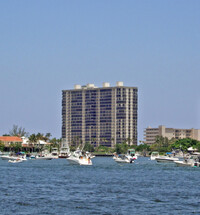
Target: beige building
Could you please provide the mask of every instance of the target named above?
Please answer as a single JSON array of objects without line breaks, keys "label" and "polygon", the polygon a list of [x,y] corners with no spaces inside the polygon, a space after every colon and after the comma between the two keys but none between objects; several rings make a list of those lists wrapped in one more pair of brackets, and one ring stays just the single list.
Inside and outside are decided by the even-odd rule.
[{"label": "beige building", "polygon": [[137,145],[137,107],[138,91],[137,87],[127,87],[123,85],[123,82],[117,82],[116,86],[111,87],[109,83],[103,83],[103,87],[97,87],[93,84],[88,84],[84,86],[77,85],[71,90],[62,90],[62,139],[68,143],[77,145],[82,142],[90,142],[95,146],[102,145],[112,147],[117,143],[121,143],[128,139],[130,143]]},{"label": "beige building", "polygon": [[147,145],[154,144],[155,142],[155,137],[157,136],[161,136],[166,137],[169,139],[175,138],[176,139],[190,138],[193,139],[200,141],[200,129],[184,129],[168,128],[164,127],[166,126],[161,125],[157,128],[153,128],[149,127],[144,130],[144,139],[145,139],[144,143],[149,144]]}]

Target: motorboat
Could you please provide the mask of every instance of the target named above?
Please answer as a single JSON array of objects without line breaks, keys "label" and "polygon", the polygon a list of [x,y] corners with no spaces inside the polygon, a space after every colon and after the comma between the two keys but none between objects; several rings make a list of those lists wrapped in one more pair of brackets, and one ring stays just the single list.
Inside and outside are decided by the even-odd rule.
[{"label": "motorboat", "polygon": [[23,161],[27,161],[26,155],[22,156],[18,157]]},{"label": "motorboat", "polygon": [[68,158],[66,158],[69,162],[71,164],[88,165],[92,165],[92,161],[88,154],[84,154],[81,152],[83,151],[78,149],[72,153]]},{"label": "motorboat", "polygon": [[180,161],[174,161],[174,163],[178,166],[186,166],[195,167],[199,167],[200,165],[200,156],[198,156],[192,155],[192,156],[184,158],[184,160]]},{"label": "motorboat", "polygon": [[50,155],[42,154],[44,155],[40,154],[36,156],[35,159],[39,160],[37,159],[42,160],[51,160],[54,158]]},{"label": "motorboat", "polygon": [[33,160],[36,159],[36,155],[31,155],[29,159]]},{"label": "motorboat", "polygon": [[155,160],[155,159],[160,157],[159,154],[159,152],[155,152],[157,151],[153,152],[152,151],[150,158],[150,160]]},{"label": "motorboat", "polygon": [[95,155],[94,155],[90,152],[87,151],[85,152],[88,158],[89,156],[91,160],[92,159],[96,157]]},{"label": "motorboat", "polygon": [[127,154],[126,153],[127,158],[131,161],[131,160],[135,160],[139,157],[136,155],[135,149],[128,149]]},{"label": "motorboat", "polygon": [[0,159],[5,160],[14,160],[18,159],[18,156],[4,155],[0,157],[2,158]]},{"label": "motorboat", "polygon": [[15,159],[17,160],[8,160],[9,163],[20,163],[24,161],[20,158]]},{"label": "motorboat", "polygon": [[172,156],[167,155],[169,156],[160,156],[154,159],[158,162],[172,162],[177,161],[180,159]]},{"label": "motorboat", "polygon": [[59,154],[58,152],[58,148],[52,148],[51,157],[55,159],[58,158]]},{"label": "motorboat", "polygon": [[62,147],[60,151],[59,158],[65,158],[69,157],[70,151],[68,147]]},{"label": "motorboat", "polygon": [[118,155],[115,155],[115,159],[114,157],[112,158],[116,161],[114,162],[121,163],[133,163],[134,161],[135,160],[131,158],[126,155],[120,155],[122,154]]}]

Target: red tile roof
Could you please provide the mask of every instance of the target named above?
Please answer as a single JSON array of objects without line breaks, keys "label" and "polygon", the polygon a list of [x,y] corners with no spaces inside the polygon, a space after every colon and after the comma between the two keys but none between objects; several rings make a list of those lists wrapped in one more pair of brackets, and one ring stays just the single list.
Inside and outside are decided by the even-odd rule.
[{"label": "red tile roof", "polygon": [[22,139],[20,137],[12,136],[0,136],[0,141],[7,142],[22,142]]}]

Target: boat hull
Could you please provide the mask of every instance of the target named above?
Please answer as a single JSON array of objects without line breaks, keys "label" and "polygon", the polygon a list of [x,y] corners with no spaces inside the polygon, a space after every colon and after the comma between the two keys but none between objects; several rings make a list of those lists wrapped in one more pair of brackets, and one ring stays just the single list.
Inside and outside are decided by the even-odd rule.
[{"label": "boat hull", "polygon": [[177,158],[166,158],[158,157],[160,158],[156,158],[154,159],[158,162],[174,162],[180,160]]},{"label": "boat hull", "polygon": [[52,160],[54,158],[50,157],[36,157],[37,160]]},{"label": "boat hull", "polygon": [[20,163],[24,161],[21,160],[8,160],[9,163]]},{"label": "boat hull", "polygon": [[71,157],[67,158],[67,159],[70,164],[83,165],[92,165],[92,163],[91,159],[82,159],[70,158]]},{"label": "boat hull", "polygon": [[18,157],[6,156],[2,156],[1,159],[4,160],[14,160],[18,159]]},{"label": "boat hull", "polygon": [[133,163],[134,162],[133,158],[132,160],[127,159],[115,158],[115,160],[114,158],[115,162],[120,163]]},{"label": "boat hull", "polygon": [[174,161],[174,163],[178,166],[192,166],[193,164],[192,163],[188,163],[181,161]]}]

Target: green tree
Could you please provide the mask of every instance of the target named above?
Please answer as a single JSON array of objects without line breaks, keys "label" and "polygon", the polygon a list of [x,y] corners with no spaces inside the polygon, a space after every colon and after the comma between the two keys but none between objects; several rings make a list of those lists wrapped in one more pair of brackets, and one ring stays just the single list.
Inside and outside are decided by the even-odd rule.
[{"label": "green tree", "polygon": [[25,130],[25,128],[20,127],[17,125],[13,125],[13,128],[9,131],[9,135],[12,136],[16,136],[20,137],[24,136],[28,136],[28,134]]},{"label": "green tree", "polygon": [[11,151],[14,151],[16,153],[21,151],[22,147],[21,143],[11,143],[10,145]]},{"label": "green tree", "polygon": [[5,147],[5,145],[1,140],[0,142],[0,151],[4,151]]},{"label": "green tree", "polygon": [[94,146],[93,145],[89,143],[85,143],[85,145],[83,149],[85,151],[92,152],[96,151],[94,149]]},{"label": "green tree", "polygon": [[136,147],[136,151],[140,151],[141,152],[146,151],[150,151],[150,146],[146,144],[141,144]]},{"label": "green tree", "polygon": [[195,148],[199,149],[198,148],[200,149],[199,147],[200,143],[199,141],[189,138],[183,138],[185,139],[180,139],[178,140],[173,144],[171,146],[172,149],[181,149],[181,150],[186,152],[189,147],[193,147],[195,150]]},{"label": "green tree", "polygon": [[122,144],[116,144],[115,150],[117,154],[125,154],[127,151],[129,147],[128,144],[124,143],[120,143]]},{"label": "green tree", "polygon": [[52,136],[51,133],[47,133],[45,134],[47,135],[43,136],[43,140],[46,142],[49,141],[51,136]]},{"label": "green tree", "polygon": [[29,142],[33,144],[37,143],[37,139],[38,140],[36,135],[35,134],[31,134],[29,137]]},{"label": "green tree", "polygon": [[108,153],[110,150],[110,148],[106,146],[100,145],[99,146],[95,148],[96,153],[97,152]]}]

